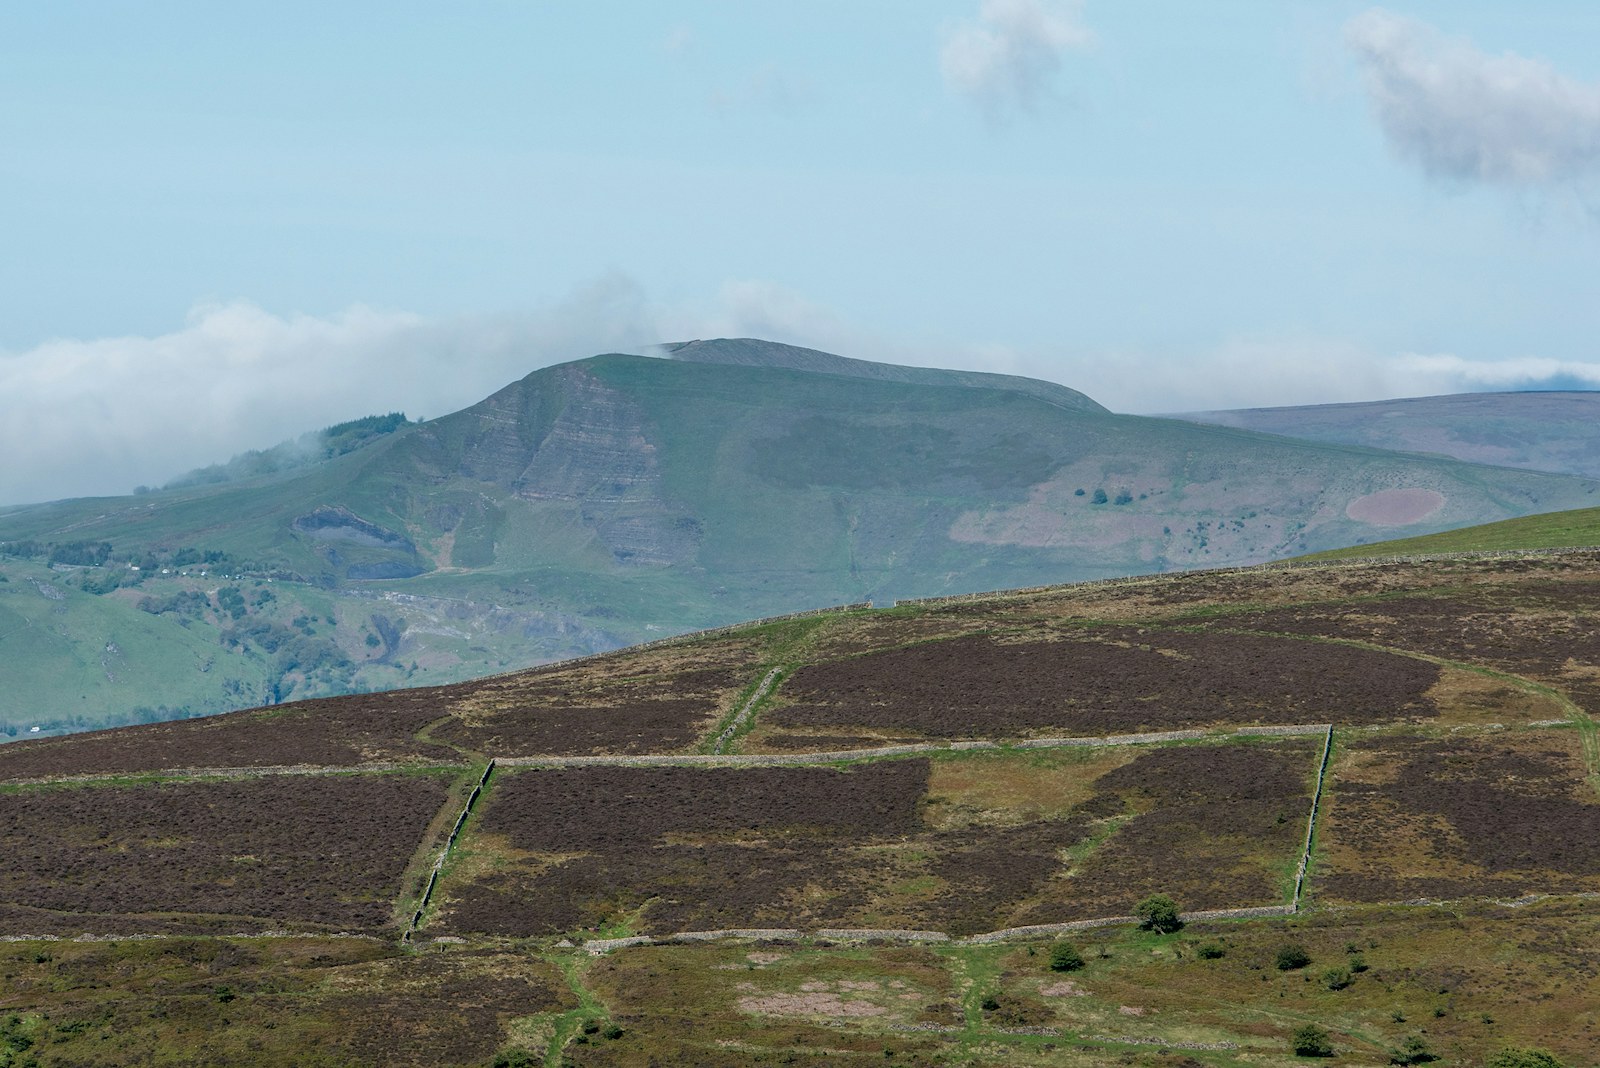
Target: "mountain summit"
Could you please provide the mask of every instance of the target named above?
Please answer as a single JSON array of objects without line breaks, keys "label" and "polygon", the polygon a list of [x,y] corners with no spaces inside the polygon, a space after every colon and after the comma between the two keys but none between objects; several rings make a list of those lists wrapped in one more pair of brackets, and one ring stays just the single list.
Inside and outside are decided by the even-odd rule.
[{"label": "mountain summit", "polygon": [[749,339],[680,343],[666,359],[612,353],[537,370],[467,409],[423,423],[402,422],[304,466],[116,499],[66,501],[13,509],[0,522],[0,682],[9,697],[7,730],[174,716],[334,693],[456,680],[693,629],[806,608],[1243,563],[1597,502],[1595,481],[1111,413],[1072,389],[1009,376],[897,367]]},{"label": "mountain summit", "polygon": [[1039,399],[1071,411],[1109,412],[1105,408],[1082,393],[1057,384],[1013,375],[893,365],[839,356],[816,350],[756,339],[742,338],[691,341],[668,344],[661,347],[672,359],[699,363],[778,368],[893,382],[1009,390]]}]

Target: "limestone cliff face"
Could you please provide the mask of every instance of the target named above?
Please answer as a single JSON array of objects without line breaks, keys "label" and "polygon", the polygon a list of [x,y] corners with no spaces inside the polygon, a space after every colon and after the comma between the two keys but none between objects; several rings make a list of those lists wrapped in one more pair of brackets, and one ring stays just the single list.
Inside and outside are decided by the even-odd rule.
[{"label": "limestone cliff face", "polygon": [[537,372],[464,411],[446,418],[435,435],[438,452],[433,461],[455,469],[443,474],[495,485],[505,496],[547,510],[567,510],[618,562],[636,566],[692,563],[700,532],[699,524],[686,509],[663,495],[658,436],[638,402],[606,384],[583,365],[564,365]]},{"label": "limestone cliff face", "polygon": [[564,405],[552,423],[543,432],[513,484],[514,493],[526,499],[580,500],[590,504],[618,503],[627,500],[660,502],[659,450],[646,429],[644,411],[636,402],[599,381],[583,367],[560,368]]}]

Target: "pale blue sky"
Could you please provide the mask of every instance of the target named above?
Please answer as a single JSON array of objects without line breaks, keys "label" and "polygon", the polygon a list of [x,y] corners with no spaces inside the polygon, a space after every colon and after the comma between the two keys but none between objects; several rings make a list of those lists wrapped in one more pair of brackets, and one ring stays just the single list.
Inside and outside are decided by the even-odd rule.
[{"label": "pale blue sky", "polygon": [[[7,464],[0,501],[117,490],[370,409],[441,415],[544,363],[680,337],[748,332],[868,358],[1018,371],[1080,387],[1120,411],[1156,411],[1600,381],[1600,6],[1589,2],[1359,4],[1148,0],[868,0],[792,3],[63,3],[0,7],[0,427],[8,457],[47,447],[50,416],[86,404],[104,416],[103,436],[66,460]],[[198,405],[214,414],[173,435],[174,414]]]}]

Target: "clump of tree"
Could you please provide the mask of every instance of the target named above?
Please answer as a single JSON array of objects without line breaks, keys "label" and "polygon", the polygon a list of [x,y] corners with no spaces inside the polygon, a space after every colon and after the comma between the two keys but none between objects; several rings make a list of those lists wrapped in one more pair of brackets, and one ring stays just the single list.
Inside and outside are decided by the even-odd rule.
[{"label": "clump of tree", "polygon": [[1306,1024],[1296,1030],[1291,1036],[1290,1047],[1294,1055],[1306,1057],[1331,1057],[1335,1053],[1329,1032],[1314,1024]]},{"label": "clump of tree", "polygon": [[1075,944],[1065,941],[1058,941],[1052,947],[1049,958],[1049,966],[1052,971],[1061,972],[1075,971],[1085,967],[1086,961]]},{"label": "clump of tree", "polygon": [[1171,897],[1160,893],[1147,896],[1135,906],[1135,915],[1139,918],[1141,928],[1159,933],[1169,933],[1179,930],[1183,925],[1177,904]]},{"label": "clump of tree", "polygon": [[1298,943],[1291,942],[1280,946],[1275,955],[1275,964],[1278,970],[1287,971],[1303,968],[1311,963],[1311,957],[1307,950]]},{"label": "clump of tree", "polygon": [[409,425],[407,417],[400,411],[382,415],[374,415],[341,423],[282,442],[266,450],[250,450],[236,455],[226,462],[194,470],[167,483],[165,489],[223,483],[289,471],[351,452],[376,439]]}]

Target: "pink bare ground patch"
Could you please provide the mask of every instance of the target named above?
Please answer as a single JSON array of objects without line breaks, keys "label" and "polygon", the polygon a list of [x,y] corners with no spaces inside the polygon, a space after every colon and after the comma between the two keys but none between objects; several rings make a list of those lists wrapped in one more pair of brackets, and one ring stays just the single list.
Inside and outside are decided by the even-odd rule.
[{"label": "pink bare ground patch", "polygon": [[1039,993],[1047,997],[1060,997],[1065,996],[1076,997],[1087,996],[1088,992],[1069,979],[1040,986]]},{"label": "pink bare ground patch", "polygon": [[1349,519],[1380,526],[1403,526],[1422,521],[1439,511],[1446,503],[1445,496],[1433,490],[1416,488],[1377,491],[1358,498],[1350,502],[1345,511]]}]

